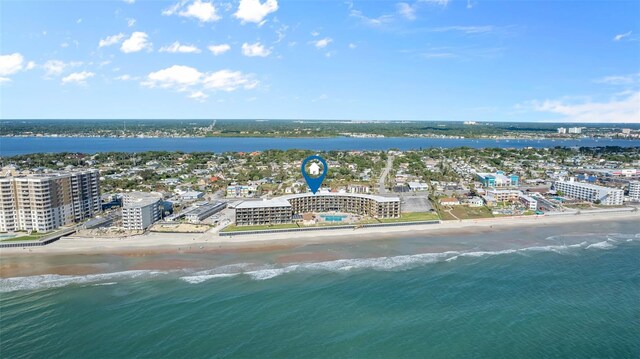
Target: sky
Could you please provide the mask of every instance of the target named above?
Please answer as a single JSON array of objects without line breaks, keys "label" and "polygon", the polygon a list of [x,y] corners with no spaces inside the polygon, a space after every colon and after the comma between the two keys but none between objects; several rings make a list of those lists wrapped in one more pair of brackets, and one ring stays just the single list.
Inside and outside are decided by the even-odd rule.
[{"label": "sky", "polygon": [[558,1],[414,0],[396,1],[170,0],[58,1],[0,0],[0,119],[291,119],[484,121],[613,122],[640,122],[640,1]]}]

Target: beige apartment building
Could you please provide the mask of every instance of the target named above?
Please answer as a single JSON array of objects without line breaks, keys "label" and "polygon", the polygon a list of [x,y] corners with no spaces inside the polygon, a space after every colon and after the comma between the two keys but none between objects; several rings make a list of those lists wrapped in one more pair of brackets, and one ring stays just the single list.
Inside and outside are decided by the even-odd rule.
[{"label": "beige apartment building", "polygon": [[101,210],[99,175],[98,170],[92,170],[11,176],[0,178],[0,232],[6,232],[19,230],[45,232],[49,231],[93,217]]},{"label": "beige apartment building", "polygon": [[316,194],[307,193],[284,196],[262,201],[247,201],[240,204],[236,207],[236,225],[257,225],[291,223],[295,214],[311,213],[336,211],[354,213],[375,218],[399,218],[401,213],[400,199],[396,197],[386,197],[362,194],[340,193],[325,192]]}]

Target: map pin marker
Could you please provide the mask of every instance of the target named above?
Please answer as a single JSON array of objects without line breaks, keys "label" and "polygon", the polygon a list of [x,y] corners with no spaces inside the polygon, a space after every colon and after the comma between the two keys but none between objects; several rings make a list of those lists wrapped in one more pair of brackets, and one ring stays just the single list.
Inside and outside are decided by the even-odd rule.
[{"label": "map pin marker", "polygon": [[[322,157],[315,155],[306,158],[302,163],[301,170],[302,174],[306,181],[308,186],[314,194],[318,191],[328,171],[328,167],[326,161]],[[309,173],[307,173],[306,168],[307,163],[314,160],[315,160],[309,167]],[[322,172],[320,175],[320,165],[316,162],[320,162],[322,165]]]}]

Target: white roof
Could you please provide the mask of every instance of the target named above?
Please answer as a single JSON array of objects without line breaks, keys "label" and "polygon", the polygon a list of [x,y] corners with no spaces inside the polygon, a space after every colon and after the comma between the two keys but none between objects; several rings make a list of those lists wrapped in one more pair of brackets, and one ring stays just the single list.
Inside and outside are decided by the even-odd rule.
[{"label": "white roof", "polygon": [[294,194],[278,197],[269,200],[255,201],[245,201],[236,206],[236,208],[252,208],[275,207],[291,206],[288,201],[295,198],[314,197],[330,196],[337,197],[350,197],[371,199],[380,202],[398,202],[400,201],[399,197],[386,197],[374,195],[345,193],[323,192],[319,192],[315,194],[309,193]]},{"label": "white roof", "polygon": [[332,196],[350,197],[365,198],[374,200],[378,202],[393,202],[400,201],[399,197],[385,197],[376,195],[360,194],[346,193],[324,192],[317,192],[316,194],[308,193],[304,193],[288,195],[280,197],[277,199],[290,200],[288,199],[307,197]]},{"label": "white roof", "polygon": [[254,201],[245,201],[236,206],[236,209],[249,208],[254,208],[277,207],[289,207],[292,205],[288,201],[279,199],[270,199],[272,200]]}]

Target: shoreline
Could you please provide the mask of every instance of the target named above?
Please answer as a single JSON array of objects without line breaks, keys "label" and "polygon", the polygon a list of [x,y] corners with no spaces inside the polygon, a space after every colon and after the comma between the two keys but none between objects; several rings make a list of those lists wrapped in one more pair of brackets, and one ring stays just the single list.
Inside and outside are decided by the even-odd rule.
[{"label": "shoreline", "polygon": [[585,213],[577,215],[536,216],[506,217],[452,221],[444,221],[440,223],[351,229],[340,229],[328,231],[321,231],[270,233],[252,235],[220,236],[215,232],[206,232],[201,234],[153,233],[122,238],[108,238],[84,237],[73,235],[44,246],[38,247],[0,248],[0,256],[47,255],[66,255],[77,254],[82,255],[107,254],[146,255],[168,253],[183,253],[265,251],[322,243],[344,243],[405,237],[437,235],[442,236],[471,233],[492,232],[520,227],[529,227],[589,222],[623,221],[636,220],[640,224],[640,211],[635,212]]}]

